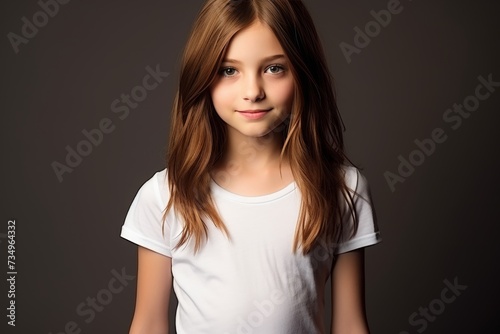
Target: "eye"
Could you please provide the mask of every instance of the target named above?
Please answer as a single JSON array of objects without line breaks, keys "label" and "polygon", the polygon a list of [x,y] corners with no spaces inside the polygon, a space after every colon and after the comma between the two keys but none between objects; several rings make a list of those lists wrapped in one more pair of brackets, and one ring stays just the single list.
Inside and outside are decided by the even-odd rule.
[{"label": "eye", "polygon": [[224,67],[226,68],[222,68],[220,71],[221,74],[226,77],[231,77],[235,75],[236,71],[237,70],[231,67]]},{"label": "eye", "polygon": [[284,71],[284,67],[278,64],[274,64],[276,65],[272,65],[267,68],[266,71],[269,70],[271,74],[278,74]]}]

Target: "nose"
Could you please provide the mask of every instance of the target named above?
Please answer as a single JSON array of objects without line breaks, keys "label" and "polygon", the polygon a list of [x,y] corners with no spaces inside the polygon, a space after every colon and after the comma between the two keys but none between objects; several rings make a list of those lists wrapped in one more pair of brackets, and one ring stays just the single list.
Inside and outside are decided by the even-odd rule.
[{"label": "nose", "polygon": [[243,90],[243,98],[248,101],[253,102],[259,101],[265,98],[265,94],[263,86],[261,81],[259,77],[254,75],[249,75],[244,79]]}]

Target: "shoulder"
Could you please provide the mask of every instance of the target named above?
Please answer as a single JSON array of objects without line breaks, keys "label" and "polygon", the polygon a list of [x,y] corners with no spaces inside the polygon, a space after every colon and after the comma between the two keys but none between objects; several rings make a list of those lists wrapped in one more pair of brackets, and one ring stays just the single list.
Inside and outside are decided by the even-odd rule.
[{"label": "shoulder", "polygon": [[167,203],[169,198],[170,193],[169,192],[167,173],[168,173],[166,167],[165,169],[158,171],[153,175],[153,179],[155,179],[157,187],[158,194],[162,203],[163,206],[166,206]]},{"label": "shoulder", "polygon": [[350,165],[341,165],[341,168],[344,174],[345,183],[349,189],[351,189],[353,192],[360,193],[366,192],[368,188],[368,184],[367,180],[361,173],[358,168]]},{"label": "shoulder", "polygon": [[[339,245],[336,253],[341,254],[355,249],[364,247],[375,244],[381,241],[376,215],[371,196],[371,194],[367,180],[361,173],[358,168],[351,166],[343,166],[346,184],[352,196],[352,208],[348,205],[344,205],[344,209],[342,221],[344,228],[339,240]],[[352,215],[354,210],[356,218]]]},{"label": "shoulder", "polygon": [[121,236],[126,239],[134,243],[167,256],[171,256],[170,247],[169,232],[171,221],[168,217],[164,220],[164,211],[166,204],[165,200],[168,199],[168,188],[165,184],[167,179],[165,170],[161,170],[153,173],[147,180],[143,182],[136,194],[130,206],[123,224],[122,229]]},{"label": "shoulder", "polygon": [[139,189],[137,193],[137,197],[140,203],[144,205],[153,206],[157,206],[164,207],[168,200],[169,195],[169,191],[167,181],[167,169],[162,169],[164,170],[157,171],[145,181],[143,183]]}]

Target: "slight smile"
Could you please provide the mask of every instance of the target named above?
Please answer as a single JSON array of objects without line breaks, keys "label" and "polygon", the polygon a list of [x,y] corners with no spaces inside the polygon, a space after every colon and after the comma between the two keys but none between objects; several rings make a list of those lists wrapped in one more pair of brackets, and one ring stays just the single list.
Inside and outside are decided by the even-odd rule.
[{"label": "slight smile", "polygon": [[237,110],[237,112],[247,119],[256,120],[254,119],[259,119],[265,116],[267,112],[269,112],[272,108],[264,110],[263,109],[247,110],[240,110],[242,111]]}]

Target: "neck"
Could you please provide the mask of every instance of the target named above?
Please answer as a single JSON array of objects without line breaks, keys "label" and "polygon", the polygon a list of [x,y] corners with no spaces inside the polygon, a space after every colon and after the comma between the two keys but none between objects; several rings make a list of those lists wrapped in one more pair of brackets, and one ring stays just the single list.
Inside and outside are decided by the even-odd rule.
[{"label": "neck", "polygon": [[[223,168],[238,168],[239,171],[248,173],[259,172],[264,172],[278,167],[283,143],[280,134],[272,131],[268,134],[262,137],[251,137],[245,136],[234,130],[229,130],[226,148],[224,155],[218,165]],[[286,163],[285,156],[282,163]]]}]

